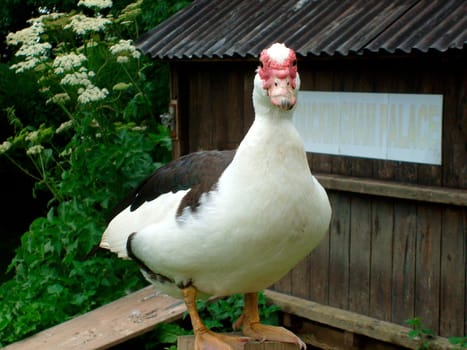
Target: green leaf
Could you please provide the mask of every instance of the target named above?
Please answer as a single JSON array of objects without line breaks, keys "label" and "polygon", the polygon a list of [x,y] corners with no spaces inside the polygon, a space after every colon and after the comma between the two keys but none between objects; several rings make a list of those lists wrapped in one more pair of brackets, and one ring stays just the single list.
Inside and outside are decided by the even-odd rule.
[{"label": "green leaf", "polygon": [[177,324],[173,323],[163,323],[155,327],[154,331],[157,336],[159,342],[161,343],[172,344],[176,343],[179,336],[190,334],[190,332],[186,330]]},{"label": "green leaf", "polygon": [[410,330],[408,333],[409,338],[414,339],[418,339],[420,335],[420,332],[417,330]]}]

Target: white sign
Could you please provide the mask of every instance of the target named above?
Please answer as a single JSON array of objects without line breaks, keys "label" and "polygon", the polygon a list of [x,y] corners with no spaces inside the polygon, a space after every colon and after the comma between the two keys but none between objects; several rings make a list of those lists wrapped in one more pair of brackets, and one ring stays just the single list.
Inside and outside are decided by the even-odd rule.
[{"label": "white sign", "polygon": [[297,108],[294,115],[294,123],[304,141],[305,149],[310,152],[412,162],[441,165],[442,120],[442,95],[418,94],[360,93],[333,92],[301,91]]}]

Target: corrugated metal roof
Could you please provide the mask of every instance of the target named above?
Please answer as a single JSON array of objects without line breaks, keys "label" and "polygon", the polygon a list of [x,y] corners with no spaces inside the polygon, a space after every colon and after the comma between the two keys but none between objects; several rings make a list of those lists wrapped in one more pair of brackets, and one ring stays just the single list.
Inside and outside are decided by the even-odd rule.
[{"label": "corrugated metal roof", "polygon": [[431,49],[443,52],[449,49],[463,49],[467,42],[467,1],[462,0],[304,0],[197,0],[140,38],[137,44],[141,50],[155,58],[168,59],[215,58],[258,56],[262,49],[275,42],[283,42],[294,48],[299,55],[308,56],[361,54],[367,51],[374,52],[385,51],[391,53],[399,51],[409,53],[415,50],[425,52]]}]

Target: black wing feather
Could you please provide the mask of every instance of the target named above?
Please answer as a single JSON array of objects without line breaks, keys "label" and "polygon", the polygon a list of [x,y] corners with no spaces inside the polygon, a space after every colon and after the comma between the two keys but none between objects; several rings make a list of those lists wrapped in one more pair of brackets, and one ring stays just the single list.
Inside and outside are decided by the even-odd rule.
[{"label": "black wing feather", "polygon": [[227,151],[202,151],[188,154],[170,162],[158,169],[125,198],[116,205],[110,219],[129,206],[131,211],[135,210],[143,204],[156,198],[162,194],[169,192],[175,192],[192,188],[183,199],[177,213],[181,213],[184,207],[188,206],[194,210],[199,204],[199,200],[202,194],[212,189],[224,170],[231,162],[235,154],[234,150]]}]

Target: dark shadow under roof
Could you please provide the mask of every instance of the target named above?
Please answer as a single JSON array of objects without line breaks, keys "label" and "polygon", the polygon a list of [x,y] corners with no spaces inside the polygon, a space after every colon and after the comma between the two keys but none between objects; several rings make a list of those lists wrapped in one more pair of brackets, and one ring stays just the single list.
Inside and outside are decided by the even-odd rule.
[{"label": "dark shadow under roof", "polygon": [[467,41],[467,0],[249,0],[197,0],[141,37],[136,45],[145,53],[154,58],[165,59],[219,58],[240,57],[257,57],[262,49],[275,42],[284,42],[302,56],[324,56],[358,54],[384,51],[390,53],[434,50],[443,52],[449,49],[463,49]]}]

